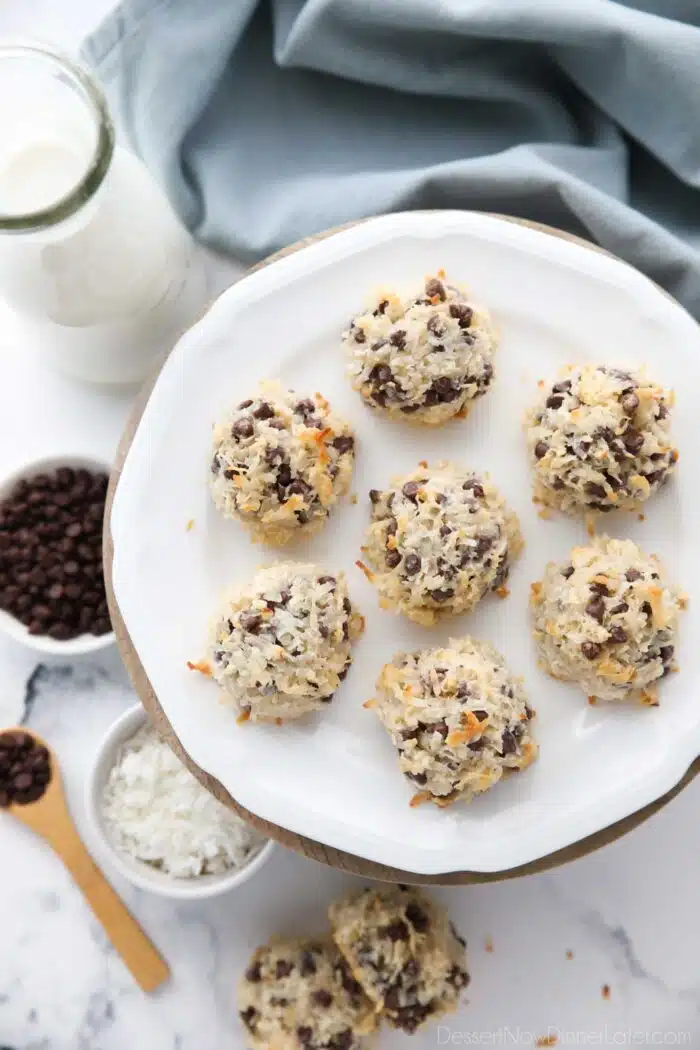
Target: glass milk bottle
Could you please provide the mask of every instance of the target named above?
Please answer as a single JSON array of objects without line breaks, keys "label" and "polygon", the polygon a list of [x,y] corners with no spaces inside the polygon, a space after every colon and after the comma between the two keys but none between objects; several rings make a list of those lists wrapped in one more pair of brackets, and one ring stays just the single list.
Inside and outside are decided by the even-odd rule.
[{"label": "glass milk bottle", "polygon": [[18,352],[34,351],[60,370],[90,382],[124,384],[144,379],[207,306],[203,267],[193,259],[193,242],[176,217],[166,197],[139,159],[115,143],[114,130],[101,89],[85,70],[42,46],[0,46],[0,296],[20,318]]}]

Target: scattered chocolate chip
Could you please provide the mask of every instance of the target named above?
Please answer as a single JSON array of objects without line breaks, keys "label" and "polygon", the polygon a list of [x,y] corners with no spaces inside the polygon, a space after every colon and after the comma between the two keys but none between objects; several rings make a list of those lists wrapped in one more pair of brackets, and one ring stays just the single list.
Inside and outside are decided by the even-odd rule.
[{"label": "scattered chocolate chip", "polygon": [[315,1004],[325,1009],[329,1008],[332,1004],[334,996],[325,989],[318,989],[312,992],[311,999]]},{"label": "scattered chocolate chip", "polygon": [[593,482],[588,482],[585,486],[585,490],[586,494],[593,496],[599,499],[604,499],[607,495],[606,490],[603,485]]},{"label": "scattered chocolate chip", "polygon": [[294,968],[293,963],[287,960],[281,959],[276,962],[275,975],[277,979],[281,979],[291,974]]},{"label": "scattered chocolate chip", "polygon": [[460,390],[449,377],[441,376],[433,381],[427,391],[425,397],[425,404],[430,405],[444,403],[448,403],[457,399],[460,394]]},{"label": "scattered chocolate chip", "polygon": [[627,639],[627,631],[621,626],[615,625],[609,629],[609,640],[616,644],[624,643]]},{"label": "scattered chocolate chip", "polygon": [[591,661],[597,659],[602,650],[602,646],[598,643],[588,640],[581,643],[581,650],[586,659],[591,660]]},{"label": "scattered chocolate chip", "polygon": [[406,923],[401,920],[396,920],[381,930],[381,933],[393,942],[401,941],[405,941],[409,939],[409,931]]},{"label": "scattered chocolate chip", "polygon": [[307,1026],[299,1026],[296,1030],[297,1037],[302,1045],[306,1047],[311,1045],[313,1041],[313,1030]]},{"label": "scattered chocolate chip", "polygon": [[414,553],[409,553],[404,560],[404,570],[407,575],[412,576],[419,572],[421,565],[421,558]]},{"label": "scattered chocolate chip", "polygon": [[673,658],[674,654],[674,646],[664,646],[659,649],[659,654],[664,664],[670,663]]},{"label": "scattered chocolate chip", "polygon": [[504,729],[501,740],[501,753],[503,756],[517,752],[517,739],[514,733],[511,729]]},{"label": "scattered chocolate chip", "polygon": [[391,345],[401,350],[405,349],[406,343],[406,330],[398,329],[391,333],[389,337],[389,341]]},{"label": "scattered chocolate chip", "polygon": [[353,336],[356,343],[360,344],[364,344],[366,341],[366,335],[363,329],[358,327],[353,330]]},{"label": "scattered chocolate chip", "polygon": [[375,310],[373,311],[373,315],[376,316],[383,315],[385,312],[389,304],[389,300],[383,298],[379,303]]},{"label": "scattered chocolate chip", "polygon": [[261,615],[252,611],[243,611],[240,616],[239,621],[241,628],[246,631],[253,634],[259,633],[263,620]]},{"label": "scattered chocolate chip", "polygon": [[416,481],[408,481],[403,485],[402,490],[403,495],[412,502],[417,502],[416,498],[420,487]]},{"label": "scattered chocolate chip", "polygon": [[255,418],[259,420],[268,420],[275,416],[275,409],[268,403],[263,401],[252,413]]},{"label": "scattered chocolate chip", "polygon": [[466,971],[455,965],[452,967],[447,976],[447,980],[455,989],[460,990],[466,987],[470,983],[470,978]]},{"label": "scattered chocolate chip", "polygon": [[445,301],[446,297],[446,294],[444,286],[441,281],[436,278],[431,278],[426,281],[425,288],[426,295],[431,298],[438,297],[441,301]]},{"label": "scattered chocolate chip", "polygon": [[256,1021],[258,1017],[258,1012],[254,1007],[250,1006],[245,1009],[246,1010],[241,1011],[239,1016],[246,1027],[251,1033],[255,1033]]},{"label": "scattered chocolate chip", "polygon": [[241,410],[248,408],[254,403],[251,399],[247,399],[242,402],[238,405],[238,409]]},{"label": "scattered chocolate chip", "polygon": [[307,398],[299,401],[294,407],[294,412],[304,418],[311,416],[313,416],[316,410],[316,405],[312,400]]},{"label": "scattered chocolate chip", "polygon": [[385,556],[385,561],[388,568],[392,569],[396,567],[401,563],[402,557],[400,553],[396,550],[388,550]]},{"label": "scattered chocolate chip", "polygon": [[439,315],[434,313],[427,321],[426,326],[429,331],[438,337],[444,334],[445,330],[445,327]]},{"label": "scattered chocolate chip", "polygon": [[335,438],[331,443],[332,445],[341,455],[346,454],[354,449],[354,437],[347,435],[349,436],[340,436]]},{"label": "scattered chocolate chip", "polygon": [[566,393],[570,392],[572,385],[571,380],[565,380],[559,381],[553,385],[552,390],[553,393]]},{"label": "scattered chocolate chip", "polygon": [[262,978],[260,961],[256,960],[248,969],[245,975],[247,980],[252,983],[259,983]]},{"label": "scattered chocolate chip", "polygon": [[411,924],[416,931],[421,933],[426,932],[430,925],[429,918],[425,911],[415,902],[410,902],[405,909],[405,914],[406,918]]},{"label": "scattered chocolate chip", "polygon": [[459,328],[466,329],[471,325],[473,317],[473,310],[464,303],[452,303],[449,308],[450,316],[459,320]]},{"label": "scattered chocolate chip", "polygon": [[369,496],[370,500],[374,505],[378,502],[381,497],[381,492],[376,489],[369,489]]},{"label": "scattered chocolate chip", "polygon": [[354,1037],[351,1029],[344,1029],[339,1033],[330,1039],[330,1040],[327,1044],[327,1050],[350,1050],[354,1042]]},{"label": "scattered chocolate chip", "polygon": [[316,961],[312,952],[308,950],[304,950],[301,954],[300,965],[300,970],[301,976],[311,976],[317,972],[317,966]]},{"label": "scattered chocolate chip", "polygon": [[465,481],[462,486],[463,490],[467,491],[471,491],[474,497],[480,499],[484,499],[485,492],[482,486],[477,479],[472,478]]},{"label": "scattered chocolate chip", "polygon": [[653,614],[652,608],[650,602],[644,601],[640,608],[643,613],[649,618],[651,618]]},{"label": "scattered chocolate chip", "polygon": [[644,435],[639,431],[631,427],[629,427],[623,436],[622,439],[626,449],[633,455],[637,454],[640,450],[644,442]]},{"label": "scattered chocolate chip", "polygon": [[561,570],[561,574],[565,579],[569,579],[573,574],[575,570],[572,565],[568,565]]},{"label": "scattered chocolate chip", "polygon": [[635,568],[631,568],[625,572],[625,577],[628,582],[634,582],[640,580],[642,577],[642,573]]},{"label": "scattered chocolate chip", "polygon": [[420,786],[424,786],[427,782],[427,775],[423,773],[415,773],[407,772],[406,777]]},{"label": "scattered chocolate chip", "polygon": [[586,613],[598,622],[602,623],[605,611],[605,604],[602,595],[596,595],[590,599],[585,608]]},{"label": "scattered chocolate chip", "polygon": [[607,584],[599,581],[591,581],[589,584],[589,589],[592,593],[601,595],[606,597],[609,596],[609,592]]},{"label": "scattered chocolate chip", "polygon": [[631,390],[624,392],[620,398],[620,404],[624,413],[629,416],[633,416],[639,406],[639,397]]},{"label": "scattered chocolate chip", "polygon": [[252,437],[254,433],[254,425],[250,418],[244,418],[234,422],[232,429],[232,434],[234,438],[243,439]]},{"label": "scattered chocolate chip", "polygon": [[546,407],[552,409],[556,409],[560,408],[564,400],[563,396],[556,394],[552,394],[547,398],[546,403]]},{"label": "scattered chocolate chip", "polygon": [[610,614],[620,614],[628,611],[629,607],[628,603],[623,601],[619,603],[610,609]]},{"label": "scattered chocolate chip", "polygon": [[542,459],[546,454],[548,450],[548,447],[545,441],[540,440],[535,444],[534,453],[537,460]]},{"label": "scattered chocolate chip", "polygon": [[435,588],[429,592],[431,597],[435,602],[441,603],[446,601],[453,597],[455,593],[454,589],[450,588]]}]

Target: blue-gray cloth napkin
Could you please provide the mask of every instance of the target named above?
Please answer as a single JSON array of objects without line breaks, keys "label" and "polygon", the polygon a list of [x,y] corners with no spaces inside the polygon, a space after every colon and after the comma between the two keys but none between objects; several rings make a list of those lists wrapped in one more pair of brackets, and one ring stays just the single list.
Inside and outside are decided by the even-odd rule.
[{"label": "blue-gray cloth napkin", "polygon": [[251,261],[297,239],[346,220],[399,209],[465,208],[495,211],[546,222],[586,236],[647,272],[700,317],[700,0],[185,0],[125,0],[84,45],[83,54],[97,70],[121,130],[161,182],[184,221],[201,240]]}]

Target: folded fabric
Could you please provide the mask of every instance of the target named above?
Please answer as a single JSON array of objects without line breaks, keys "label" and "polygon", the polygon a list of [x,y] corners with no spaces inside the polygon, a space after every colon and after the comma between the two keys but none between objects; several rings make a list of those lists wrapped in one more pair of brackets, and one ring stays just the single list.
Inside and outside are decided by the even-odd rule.
[{"label": "folded fabric", "polygon": [[179,214],[200,239],[246,260],[260,257],[301,237],[349,220],[395,209],[460,208],[495,211],[549,223],[586,236],[645,271],[700,317],[700,3],[696,0],[576,0],[322,0],[126,0],[84,44],[83,55],[98,71],[120,129],[164,186]]}]

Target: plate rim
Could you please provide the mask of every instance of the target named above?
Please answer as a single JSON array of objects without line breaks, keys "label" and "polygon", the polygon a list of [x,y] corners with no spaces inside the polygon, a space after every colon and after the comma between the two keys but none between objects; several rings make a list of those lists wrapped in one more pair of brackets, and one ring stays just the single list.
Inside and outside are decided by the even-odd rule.
[{"label": "plate rim", "polygon": [[[267,834],[293,849],[333,866],[371,877],[392,881],[421,881],[437,883],[487,882],[543,871],[582,856],[622,836],[647,819],[674,797],[700,772],[700,757],[688,754],[676,763],[673,783],[645,805],[613,822],[549,853],[543,854],[508,869],[481,867],[477,870],[434,870],[427,862],[420,873],[400,869],[330,846],[259,817],[238,803],[215,777],[196,764],[186,751],[170,723],[153,690],[121,615],[113,585],[114,551],[111,528],[115,496],[123,467],[159,374],[157,372],[144,387],[136,401],[120,442],[110,482],[104,528],[104,559],[108,598],[120,651],[140,699],[174,750],[201,782],[221,800]],[[589,241],[550,226],[509,216],[483,212],[423,212],[397,214],[347,223],[296,242],[260,262],[247,273],[245,278],[318,242],[358,226],[382,224],[411,216],[440,215],[445,222],[451,216],[484,218],[526,227],[538,233],[562,239],[583,248],[602,254],[649,283],[685,315],[693,326],[696,322],[667,292],[629,264]],[[287,267],[288,280],[293,280],[296,267]],[[216,309],[220,295],[205,313]],[[221,295],[231,292],[230,286]]]}]

